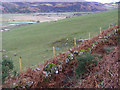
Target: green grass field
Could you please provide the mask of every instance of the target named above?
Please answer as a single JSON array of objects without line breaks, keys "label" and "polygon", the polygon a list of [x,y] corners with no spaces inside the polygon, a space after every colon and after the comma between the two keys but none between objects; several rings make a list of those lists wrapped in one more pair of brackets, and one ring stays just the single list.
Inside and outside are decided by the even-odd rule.
[{"label": "green grass field", "polygon": [[[2,53],[8,55],[14,62],[16,71],[17,70],[19,70],[19,61],[18,59],[21,55],[22,59],[22,64],[25,71],[26,67],[34,67],[34,66],[42,63],[46,60],[50,58],[52,58],[52,45],[54,44],[56,45],[55,46],[60,48],[60,50],[56,50],[56,53],[63,52],[67,50],[67,48],[69,48],[73,46],[73,38],[75,37],[78,39],[88,38],[88,33],[91,32],[91,37],[95,36],[95,35],[99,34],[99,28],[101,27],[104,29],[108,28],[109,23],[110,24],[115,24],[113,23],[117,22],[118,17],[117,10],[111,10],[113,11],[108,11],[100,13],[96,13],[88,15],[81,16],[67,19],[56,21],[58,22],[51,22],[49,23],[47,22],[35,24],[30,25],[17,28],[15,28],[9,32],[3,32],[3,49],[4,49],[8,52]],[[68,46],[64,46],[62,42],[63,41],[65,42],[68,37]],[[17,53],[17,56],[14,56],[13,53]],[[55,44],[56,42],[58,44]]]}]

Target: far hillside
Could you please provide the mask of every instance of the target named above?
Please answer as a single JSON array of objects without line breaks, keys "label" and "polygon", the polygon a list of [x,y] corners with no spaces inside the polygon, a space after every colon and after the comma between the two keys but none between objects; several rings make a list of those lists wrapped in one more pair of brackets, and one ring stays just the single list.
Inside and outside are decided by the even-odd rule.
[{"label": "far hillside", "polygon": [[[52,57],[52,46],[54,45],[56,50],[56,54],[61,53],[67,50],[67,48],[69,48],[73,47],[73,38],[75,37],[78,39],[76,40],[83,39],[88,39],[88,34],[90,31],[92,37],[100,33],[99,27],[100,28],[101,26],[102,30],[107,29],[110,24],[116,24],[118,17],[117,10],[111,10],[113,11],[108,11],[104,12],[81,16],[55,21],[50,22],[38,23],[26,26],[18,27],[20,28],[15,28],[10,31],[3,32],[3,49],[7,51],[3,53],[4,57],[6,55],[13,60],[15,65],[15,69],[19,70],[19,63],[18,59],[21,55],[22,59],[22,62],[24,70],[26,69],[24,68],[29,66],[32,67],[38,64],[40,64],[44,62],[46,60]],[[77,45],[81,43],[79,42],[77,42]],[[16,53],[16,56],[13,54]]]},{"label": "far hillside", "polygon": [[33,13],[48,12],[93,12],[100,11],[104,11],[108,10],[104,4],[96,2],[4,2],[2,3],[2,7],[1,9],[3,13]]}]

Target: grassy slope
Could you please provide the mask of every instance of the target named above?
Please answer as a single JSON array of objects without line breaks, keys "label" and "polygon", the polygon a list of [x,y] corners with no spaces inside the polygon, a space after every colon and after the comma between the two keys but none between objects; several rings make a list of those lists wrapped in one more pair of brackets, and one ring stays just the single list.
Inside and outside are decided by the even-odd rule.
[{"label": "grassy slope", "polygon": [[[64,38],[72,38],[76,37],[77,39],[80,38],[88,38],[88,32],[91,32],[92,37],[93,36],[99,33],[99,27],[107,28],[108,24],[115,23],[113,22],[117,21],[117,10],[113,10],[115,11],[110,11],[99,13],[87,15],[72,18],[56,21],[58,22],[52,22],[48,23],[48,22],[26,26],[16,28],[9,32],[3,32],[3,49],[7,50],[6,54],[12,58],[15,64],[16,69],[18,69],[19,62],[18,61],[19,56],[22,56],[22,60],[24,69],[25,69],[25,67],[34,65],[45,62],[43,61],[49,58],[52,57],[52,48],[50,45],[51,43]],[[59,51],[56,52],[58,53],[63,51],[67,49],[65,48],[64,48]],[[17,56],[13,56],[13,53],[17,53]]]}]

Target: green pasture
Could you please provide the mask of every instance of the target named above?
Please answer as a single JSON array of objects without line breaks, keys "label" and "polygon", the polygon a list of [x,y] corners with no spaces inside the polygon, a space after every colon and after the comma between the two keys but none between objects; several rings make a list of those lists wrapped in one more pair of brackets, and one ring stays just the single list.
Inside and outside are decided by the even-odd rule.
[{"label": "green pasture", "polygon": [[[57,21],[58,22],[51,21],[53,22],[48,22],[32,24],[33,25],[24,26],[17,28],[15,28],[8,32],[3,32],[2,36],[3,38],[2,47],[7,51],[3,53],[3,55],[7,55],[9,57],[14,61],[16,71],[17,70],[19,70],[19,61],[18,59],[21,55],[22,59],[23,70],[26,70],[27,67],[35,67],[35,65],[40,65],[38,64],[44,63],[45,60],[52,58],[52,45],[53,45],[58,48],[56,48],[56,54],[63,52],[67,50],[67,48],[71,48],[73,45],[73,38],[76,37],[78,41],[78,39],[83,39],[88,38],[88,33],[91,32],[91,37],[95,36],[96,35],[100,33],[99,29],[101,26],[103,30],[104,29],[108,28],[108,25],[111,24],[115,24],[117,21],[118,17],[117,10],[111,10],[113,11],[108,11],[100,13],[96,13],[88,15],[78,16],[80,17],[75,17]],[[17,55],[18,56],[14,56],[13,53],[16,53]],[[65,44],[65,43],[67,43],[66,47]]]}]

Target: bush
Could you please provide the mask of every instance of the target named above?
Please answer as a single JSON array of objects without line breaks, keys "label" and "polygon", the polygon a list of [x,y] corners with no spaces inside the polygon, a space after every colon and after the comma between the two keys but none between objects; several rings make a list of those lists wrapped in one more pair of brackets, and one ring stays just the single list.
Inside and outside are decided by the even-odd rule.
[{"label": "bush", "polygon": [[104,47],[105,52],[108,54],[113,50],[115,49],[111,47]]},{"label": "bush", "polygon": [[13,67],[13,61],[10,59],[3,59],[2,64],[2,82],[3,84],[6,78],[9,74],[10,71],[13,70],[14,65]]},{"label": "bush", "polygon": [[88,72],[89,68],[93,66],[96,66],[97,64],[97,60],[94,60],[95,56],[96,55],[92,55],[89,53],[85,53],[81,55],[76,58],[78,60],[78,64],[76,68],[75,69],[76,77],[78,78],[79,77],[86,72]]}]

